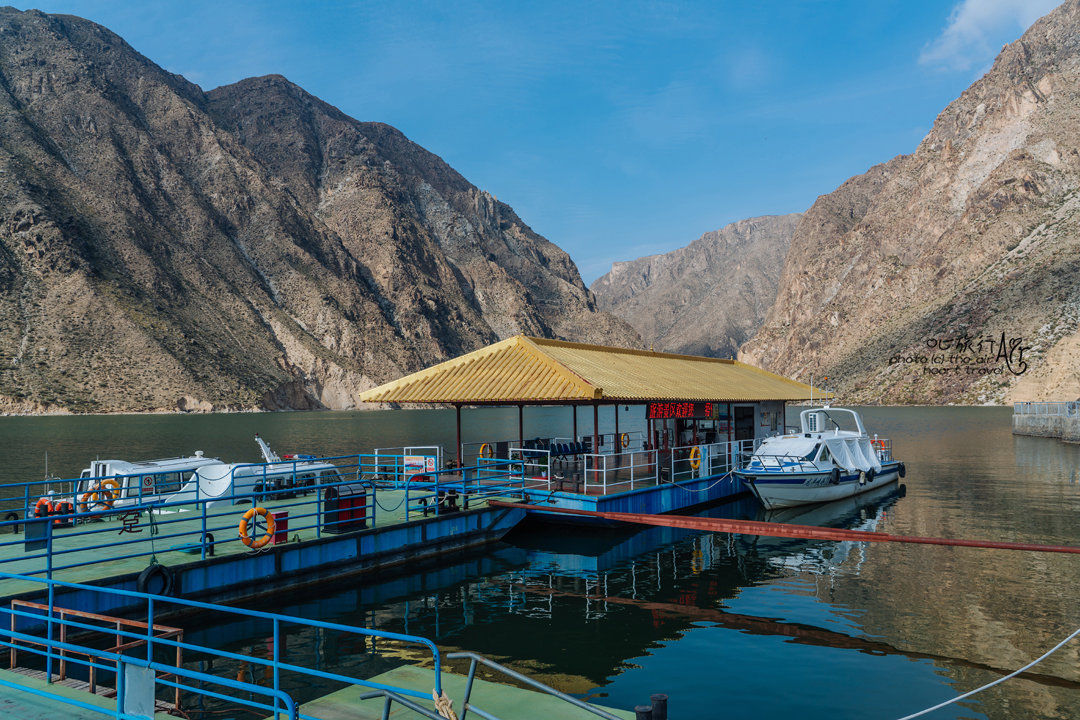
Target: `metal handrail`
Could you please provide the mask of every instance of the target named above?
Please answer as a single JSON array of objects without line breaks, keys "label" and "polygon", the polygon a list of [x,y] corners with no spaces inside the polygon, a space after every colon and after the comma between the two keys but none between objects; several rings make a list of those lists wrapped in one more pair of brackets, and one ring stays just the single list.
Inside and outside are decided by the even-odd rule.
[{"label": "metal handrail", "polygon": [[[309,627],[424,646],[432,653],[435,690],[441,693],[442,656],[435,643],[425,637],[358,627],[243,608],[219,605],[181,598],[161,596],[109,587],[84,585],[56,580],[0,572],[0,578],[29,581],[43,585],[49,592],[48,616],[44,617],[11,609],[1,610],[14,615],[36,619],[49,627],[49,643],[55,642],[50,635],[57,610],[53,601],[56,588],[68,588],[143,601],[147,603],[147,625],[154,627],[155,606],[173,605],[272,621],[275,656],[268,659],[209,648],[167,638],[156,637],[149,633],[134,633],[118,629],[112,632],[118,637],[145,640],[147,648],[147,659],[152,658],[154,646],[176,648],[239,660],[272,668],[276,687],[280,671],[285,670],[319,678],[374,688],[391,690],[421,698],[428,697],[416,691],[311,668],[306,668],[287,663],[276,656],[276,650],[280,645],[281,624]],[[71,627],[95,630],[100,628],[69,620],[65,624]],[[52,657],[51,653],[48,657],[50,674]],[[0,633],[9,633],[0,627]]]},{"label": "metal handrail", "polygon": [[[481,466],[440,471],[459,475],[460,480],[426,485],[419,482],[410,487],[410,480],[376,481],[362,471],[367,465],[357,465],[355,479],[349,467],[333,466],[335,481],[315,477],[312,485],[301,485],[305,473],[295,471],[276,477],[243,476],[248,485],[241,487],[237,479],[230,494],[208,496],[201,492],[197,480],[193,489],[174,493],[169,501],[157,498],[104,509],[89,508],[77,511],[40,517],[0,521],[0,548],[22,546],[26,538],[3,539],[6,533],[27,522],[45,523],[44,550],[19,554],[15,561],[39,560],[43,566],[27,574],[47,574],[102,562],[153,556],[156,550],[194,549],[205,559],[215,546],[230,542],[238,543],[236,502],[250,502],[254,505],[287,494],[298,495],[289,505],[291,533],[314,530],[316,537],[352,521],[363,527],[375,527],[379,489],[405,489],[409,503],[425,503],[450,489],[463,493],[474,493],[481,499],[494,496],[522,496],[524,482],[522,473],[509,471],[510,461],[495,461]],[[339,520],[325,504],[331,491],[360,484],[370,495],[361,512],[353,515],[349,521]],[[92,520],[142,517],[142,513],[149,513],[152,533],[132,534],[127,538],[107,538],[106,534],[116,534],[117,524],[87,525]],[[110,554],[76,562],[60,563],[70,554],[105,548],[112,550]],[[75,538],[101,538],[100,543],[67,547],[67,542]],[[237,465],[232,471],[246,468],[265,469],[268,464]],[[190,544],[161,547],[165,542],[184,543]],[[72,526],[61,532],[55,529],[61,524]],[[405,512],[405,523],[414,519],[411,513]],[[192,526],[179,525],[193,520],[201,521]],[[294,485],[274,486],[290,479]],[[319,460],[325,464],[334,458]]]},{"label": "metal handrail", "polygon": [[[0,679],[0,685],[57,701],[83,709],[124,720],[136,717],[123,712],[124,684],[124,673],[117,671],[124,663],[154,670],[156,684],[227,700],[272,713],[276,719],[284,711],[291,720],[299,720],[298,705],[289,694],[278,687],[269,688],[154,661],[149,653],[146,660],[115,652],[90,648],[50,637],[45,638],[0,627],[0,637],[7,637],[11,642],[0,640],[0,645],[46,656],[51,678],[51,660],[59,653],[66,653],[68,662],[117,673],[117,703],[115,709],[108,710],[61,695]],[[205,684],[218,685],[248,694],[269,696],[276,702],[272,705],[214,692],[202,687],[167,681],[157,677],[157,672]],[[45,646],[42,650],[15,645],[16,640]],[[116,664],[112,667],[94,664],[94,658]],[[88,656],[86,661],[71,656],[76,653]],[[51,614],[47,624],[52,625]]]},{"label": "metal handrail", "polygon": [[1014,402],[1014,414],[1026,414],[1056,416],[1075,417],[1080,415],[1080,401],[1052,402],[1025,402]]},{"label": "metal handrail", "polygon": [[[390,716],[390,711],[394,701],[405,707],[431,720],[445,720],[442,716],[425,708],[393,691],[381,690],[361,694],[358,698],[362,701],[372,699],[378,697],[384,697],[385,701],[383,709],[382,720],[389,720]],[[497,718],[491,718],[491,720],[500,720]]]},{"label": "metal handrail", "polygon": [[446,659],[470,659],[470,667],[465,691],[462,702],[462,711],[459,716],[459,720],[464,720],[470,709],[488,720],[498,720],[470,703],[471,693],[475,678],[476,667],[478,663],[505,675],[540,691],[557,698],[599,717],[609,720],[622,720],[615,715],[553,688],[525,675],[517,672],[474,652],[466,651],[445,654]]}]

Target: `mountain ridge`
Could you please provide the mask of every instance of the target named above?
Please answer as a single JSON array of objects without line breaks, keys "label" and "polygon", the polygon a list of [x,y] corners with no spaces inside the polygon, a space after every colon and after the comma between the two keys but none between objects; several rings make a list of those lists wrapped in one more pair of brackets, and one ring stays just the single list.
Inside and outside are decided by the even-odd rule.
[{"label": "mountain ridge", "polygon": [[790,239],[800,213],[784,215],[769,215],[740,220],[705,234],[681,248],[632,260],[613,263],[611,270],[590,286],[602,308],[629,322],[646,342],[660,349],[683,353],[733,358],[739,346],[757,330],[776,296],[777,284]]},{"label": "mountain ridge", "polygon": [[[528,228],[509,208],[475,187],[442,161],[385,124],[358,122],[278,76],[251,79],[205,93],[196,85],[158,67],[109,30],[81,18],[4,8],[0,14],[0,311],[9,320],[0,331],[0,411],[126,411],[349,408],[364,388],[517,332],[634,345],[640,342],[629,326],[598,310],[569,256]],[[273,128],[308,133],[307,145],[274,144]],[[316,156],[331,165],[311,165]]]},{"label": "mountain ridge", "polygon": [[[1080,270],[1076,262],[1080,232],[1080,111],[1080,2],[1068,0],[1002,49],[991,69],[941,112],[915,152],[872,167],[817,200],[796,229],[781,277],[779,294],[762,327],[740,350],[740,358],[795,377],[828,375],[850,402],[941,403],[992,403],[1023,399],[1058,399],[1080,395],[1080,378],[1075,370],[1080,354]],[[1008,362],[997,356],[1004,337]]]}]

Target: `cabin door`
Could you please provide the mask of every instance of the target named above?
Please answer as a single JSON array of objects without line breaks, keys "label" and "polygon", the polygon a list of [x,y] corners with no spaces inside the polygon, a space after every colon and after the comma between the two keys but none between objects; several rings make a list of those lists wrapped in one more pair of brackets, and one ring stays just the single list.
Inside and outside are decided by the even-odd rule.
[{"label": "cabin door", "polygon": [[736,406],[734,409],[734,440],[752,440],[754,437],[754,407]]}]

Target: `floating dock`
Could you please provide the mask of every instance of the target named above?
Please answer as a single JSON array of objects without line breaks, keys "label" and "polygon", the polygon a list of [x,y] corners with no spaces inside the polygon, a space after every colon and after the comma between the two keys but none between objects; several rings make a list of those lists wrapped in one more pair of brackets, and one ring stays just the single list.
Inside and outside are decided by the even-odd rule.
[{"label": "floating dock", "polygon": [[[373,572],[415,570],[494,543],[523,521],[607,523],[605,516],[677,513],[746,495],[733,471],[765,436],[784,432],[785,402],[812,398],[812,388],[734,361],[586,345],[518,336],[363,393],[362,401],[448,404],[456,408],[457,441],[451,453],[432,446],[391,448],[345,457],[277,456],[260,440],[266,464],[227,465],[196,455],[199,466],[190,476],[146,467],[86,473],[77,480],[7,485],[0,505],[0,609],[11,617],[0,631],[13,655],[37,657],[41,665],[0,683],[0,702],[22,702],[28,715],[42,696],[72,716],[103,711],[96,693],[82,705],[66,696],[74,658],[114,679],[114,717],[154,717],[164,694],[183,690],[228,705],[265,710],[265,717],[396,717],[403,713],[436,719],[430,693],[448,690],[460,709],[486,718],[631,718],[632,713],[587,704],[473,654],[450,653],[444,657],[473,663],[465,676],[448,672],[439,649],[427,639],[241,610],[222,605]],[[431,656],[426,663],[407,662],[376,677],[356,678],[287,663],[288,633],[351,635],[360,647],[407,644]],[[155,618],[209,611],[238,613],[268,628],[266,656],[245,656],[154,635]],[[495,405],[518,406],[518,438],[462,442],[462,408]],[[523,406],[560,405],[570,409],[566,435],[526,438]],[[79,634],[101,634],[100,618],[116,620],[112,651],[80,644]],[[192,671],[181,663],[181,651],[219,659],[225,674]],[[620,410],[644,409],[645,429],[620,431]],[[297,706],[291,693],[307,693],[315,680],[334,683],[333,691]],[[578,431],[578,408],[592,409],[591,433]],[[613,413],[613,432],[600,432],[600,410]],[[133,617],[143,617],[145,632],[122,631]],[[666,720],[665,701],[656,696],[653,720]],[[245,671],[262,667],[264,681],[244,681]],[[477,679],[476,665],[506,682]],[[35,672],[45,679],[46,689],[36,687]]]}]

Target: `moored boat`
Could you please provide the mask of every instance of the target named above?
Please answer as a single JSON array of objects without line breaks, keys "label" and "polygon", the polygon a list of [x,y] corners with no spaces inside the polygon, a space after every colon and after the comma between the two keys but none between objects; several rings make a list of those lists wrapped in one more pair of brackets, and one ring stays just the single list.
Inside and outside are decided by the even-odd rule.
[{"label": "moored boat", "polygon": [[744,466],[734,472],[767,510],[835,500],[856,495],[894,482],[907,474],[904,464],[892,457],[891,442],[887,439],[868,436],[858,411],[844,408],[825,407],[804,410],[800,414],[800,432],[764,439]]}]

